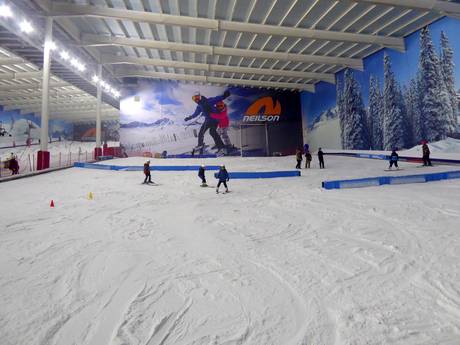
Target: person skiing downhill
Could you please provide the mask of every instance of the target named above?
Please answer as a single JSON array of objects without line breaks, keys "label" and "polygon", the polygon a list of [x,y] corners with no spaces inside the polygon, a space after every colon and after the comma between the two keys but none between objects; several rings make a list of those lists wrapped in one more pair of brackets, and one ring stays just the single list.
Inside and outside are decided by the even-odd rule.
[{"label": "person skiing downhill", "polygon": [[150,162],[149,160],[144,163],[144,167],[143,171],[144,171],[145,178],[143,183],[145,184],[149,183],[153,183],[151,179],[150,166]]},{"label": "person skiing downhill", "polygon": [[206,181],[205,174],[205,165],[201,165],[198,172],[198,175],[202,182],[201,186],[203,187],[207,187],[208,186]]},{"label": "person skiing downhill", "polygon": [[220,185],[223,184],[225,188],[225,193],[229,192],[228,191],[228,188],[227,183],[229,180],[229,176],[228,172],[225,167],[225,165],[221,165],[220,169],[216,176],[218,179],[219,180],[217,185],[216,192],[218,195]]},{"label": "person skiing downhill", "polygon": [[302,151],[299,149],[297,149],[296,152],[296,160],[297,162],[296,169],[301,169],[302,155]]},{"label": "person skiing downhill", "polygon": [[212,108],[211,105],[223,100],[230,96],[230,91],[225,91],[223,95],[211,98],[207,98],[198,93],[192,96],[193,101],[197,104],[197,106],[193,114],[185,118],[184,121],[188,121],[197,117],[200,115],[204,116],[204,121],[200,129],[198,136],[198,144],[195,150],[201,150],[204,146],[204,134],[209,128],[209,132],[215,143],[218,152],[222,150],[225,146],[222,140],[217,132],[217,128],[219,121],[211,117]]},{"label": "person skiing downhill", "polygon": [[430,158],[430,150],[428,146],[426,141],[423,141],[422,149],[423,155],[422,157],[423,161],[423,166],[432,166],[432,164]]},{"label": "person skiing downhill", "polygon": [[389,170],[391,170],[393,165],[398,169],[399,169],[398,165],[398,161],[399,157],[397,153],[396,154],[396,149],[393,149],[391,154],[390,157],[390,161]]},{"label": "person skiing downhill", "polygon": [[219,121],[217,131],[224,143],[226,150],[227,148],[227,153],[233,146],[228,135],[229,120],[227,108],[226,104],[222,101],[219,101],[211,106],[212,110],[211,117],[214,119]]},{"label": "person skiing downhill", "polygon": [[320,169],[324,168],[325,167],[324,164],[324,154],[321,147],[320,149],[319,147],[318,152],[318,156]]}]

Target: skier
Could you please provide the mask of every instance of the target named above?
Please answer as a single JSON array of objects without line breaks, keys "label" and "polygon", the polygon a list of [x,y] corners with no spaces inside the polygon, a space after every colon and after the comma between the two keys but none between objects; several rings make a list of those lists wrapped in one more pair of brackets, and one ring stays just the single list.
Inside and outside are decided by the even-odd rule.
[{"label": "skier", "polygon": [[424,141],[422,146],[423,156],[422,155],[423,162],[423,166],[432,166],[432,164],[430,158],[430,150],[428,146],[426,141]]},{"label": "skier", "polygon": [[219,121],[217,131],[223,141],[228,154],[233,147],[233,146],[228,135],[229,120],[227,108],[226,104],[222,101],[218,101],[218,102],[212,105],[212,110],[211,117],[214,119]]},{"label": "skier", "polygon": [[149,160],[144,163],[144,167],[143,171],[144,171],[145,178],[143,183],[145,184],[149,183],[153,183],[151,179],[150,166],[150,160]]},{"label": "skier", "polygon": [[318,152],[318,156],[320,169],[324,168],[324,154],[321,147],[320,149],[319,147]]},{"label": "skier", "polygon": [[399,157],[397,153],[396,154],[396,149],[393,149],[391,154],[390,157],[390,161],[389,170],[391,170],[393,165],[398,169],[399,169],[398,165],[398,161]]},{"label": "skier", "polygon": [[206,181],[205,174],[205,165],[201,165],[199,169],[198,174],[199,178],[203,181],[202,182],[201,186],[203,187],[207,187],[208,186]]},{"label": "skier", "polygon": [[228,188],[227,183],[229,180],[229,175],[225,167],[225,165],[222,165],[217,175],[217,177],[219,181],[217,185],[216,192],[218,195],[220,185],[223,184],[226,189],[225,188],[225,192],[226,194],[228,192]]},{"label": "skier", "polygon": [[302,151],[299,149],[297,149],[296,152],[296,158],[297,162],[296,169],[301,169],[302,155]]},{"label": "skier", "polygon": [[217,132],[217,128],[219,121],[210,117],[212,111],[211,104],[217,103],[218,101],[222,101],[231,95],[229,91],[225,91],[223,95],[211,98],[207,98],[198,93],[195,94],[192,98],[197,105],[195,112],[191,115],[185,118],[184,121],[188,121],[197,117],[201,114],[205,119],[200,129],[198,136],[198,144],[196,148],[198,150],[202,150],[204,146],[204,135],[209,128],[209,132],[214,141],[219,153],[225,146],[222,140]]},{"label": "skier", "polygon": [[306,162],[305,164],[305,168],[310,168],[310,164],[312,160],[312,156],[308,149],[307,149],[305,153]]}]

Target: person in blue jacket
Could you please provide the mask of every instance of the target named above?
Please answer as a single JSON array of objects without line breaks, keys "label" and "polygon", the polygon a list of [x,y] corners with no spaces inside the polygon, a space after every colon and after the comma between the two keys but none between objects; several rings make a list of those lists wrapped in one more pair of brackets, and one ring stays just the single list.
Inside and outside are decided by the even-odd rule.
[{"label": "person in blue jacket", "polygon": [[185,118],[184,121],[188,121],[202,115],[205,119],[200,129],[198,136],[198,144],[196,148],[198,150],[202,149],[204,145],[204,135],[209,128],[209,132],[215,143],[215,145],[219,151],[223,150],[225,146],[221,138],[217,132],[219,121],[211,117],[212,108],[212,104],[216,104],[216,103],[225,99],[230,96],[230,91],[225,91],[222,96],[207,98],[198,93],[192,97],[193,101],[197,104],[197,106],[193,114]]},{"label": "person in blue jacket", "polygon": [[393,149],[391,154],[390,157],[390,162],[389,169],[391,170],[393,165],[398,169],[399,169],[398,164],[399,157],[397,153],[396,154],[396,149]]},{"label": "person in blue jacket", "polygon": [[205,176],[205,165],[201,165],[199,169],[198,174],[199,177],[202,181],[201,187],[202,185],[202,187],[206,187],[207,185],[206,179]]},{"label": "person in blue jacket", "polygon": [[229,176],[228,172],[225,167],[225,165],[222,165],[217,175],[218,181],[219,179],[218,185],[217,183],[216,193],[219,193],[219,188],[222,183],[226,189],[225,188],[225,193],[229,192],[228,191],[228,188],[227,183],[229,180]]}]

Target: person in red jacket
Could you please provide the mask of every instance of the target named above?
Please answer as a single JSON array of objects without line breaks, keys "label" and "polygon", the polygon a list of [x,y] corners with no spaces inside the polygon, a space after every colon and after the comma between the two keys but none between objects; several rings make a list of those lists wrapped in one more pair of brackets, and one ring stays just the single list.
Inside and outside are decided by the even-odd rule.
[{"label": "person in red jacket", "polygon": [[211,114],[211,118],[219,121],[217,130],[224,144],[227,149],[232,147],[232,144],[228,135],[229,120],[227,107],[225,103],[221,100],[211,106],[212,111]]},{"label": "person in red jacket", "polygon": [[151,179],[150,166],[150,162],[149,160],[144,163],[144,172],[145,178],[143,183],[145,184],[148,183],[153,183]]}]

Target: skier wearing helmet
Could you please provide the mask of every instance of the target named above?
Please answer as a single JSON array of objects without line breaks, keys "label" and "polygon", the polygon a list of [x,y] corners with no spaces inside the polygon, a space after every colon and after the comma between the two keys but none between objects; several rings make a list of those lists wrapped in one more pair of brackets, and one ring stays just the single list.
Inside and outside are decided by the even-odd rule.
[{"label": "skier wearing helmet", "polygon": [[229,176],[228,172],[225,167],[225,165],[221,165],[219,172],[217,173],[216,177],[219,181],[217,185],[216,192],[218,195],[220,185],[223,184],[225,188],[225,193],[228,193],[228,188],[227,183],[229,180]]},{"label": "skier wearing helmet", "polygon": [[207,98],[198,93],[192,96],[192,100],[197,104],[196,108],[193,114],[185,118],[184,121],[188,121],[197,117],[202,114],[205,120],[201,126],[198,136],[198,146],[194,149],[201,150],[204,146],[204,135],[209,128],[209,133],[213,139],[216,147],[220,152],[225,146],[217,131],[219,121],[211,117],[212,109],[211,105],[223,100],[231,95],[229,91],[225,91],[223,95],[211,98]]}]

